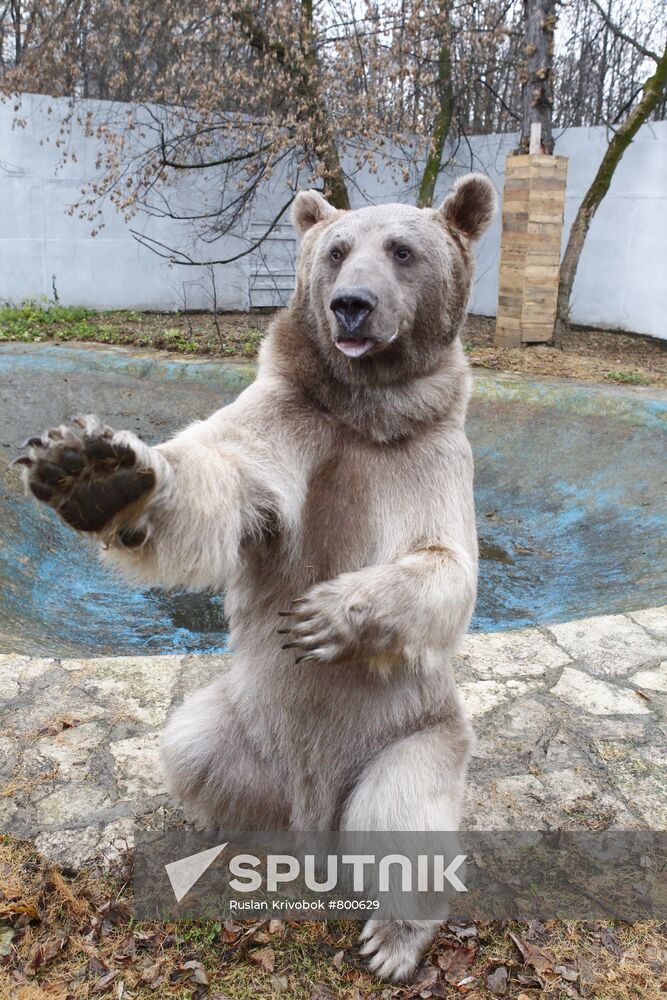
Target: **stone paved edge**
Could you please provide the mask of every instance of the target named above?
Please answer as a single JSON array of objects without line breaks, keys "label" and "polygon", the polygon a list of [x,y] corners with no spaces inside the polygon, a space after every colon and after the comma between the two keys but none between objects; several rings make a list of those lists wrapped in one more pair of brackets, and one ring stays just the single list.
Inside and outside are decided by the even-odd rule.
[{"label": "stone paved edge", "polygon": [[[469,829],[667,829],[667,606],[501,633],[473,633],[466,637],[453,665],[465,707],[478,736],[471,766],[463,826]],[[162,829],[186,822],[178,806],[169,799],[161,776],[158,751],[159,734],[171,707],[225,669],[230,657],[204,654],[86,659],[34,658],[8,654],[0,656],[0,830],[32,839],[45,856],[71,867],[131,844],[134,828]]]}]

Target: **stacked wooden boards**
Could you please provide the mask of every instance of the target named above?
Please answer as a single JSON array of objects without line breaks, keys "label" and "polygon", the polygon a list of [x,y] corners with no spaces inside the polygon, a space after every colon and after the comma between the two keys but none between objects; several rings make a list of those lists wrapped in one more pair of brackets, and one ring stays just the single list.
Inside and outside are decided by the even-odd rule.
[{"label": "stacked wooden boards", "polygon": [[502,217],[502,229],[496,338],[496,344],[504,346],[519,346],[523,343],[548,341],[553,337],[559,277],[561,239],[566,188],[567,158],[537,154],[531,155],[508,156],[506,163]]}]

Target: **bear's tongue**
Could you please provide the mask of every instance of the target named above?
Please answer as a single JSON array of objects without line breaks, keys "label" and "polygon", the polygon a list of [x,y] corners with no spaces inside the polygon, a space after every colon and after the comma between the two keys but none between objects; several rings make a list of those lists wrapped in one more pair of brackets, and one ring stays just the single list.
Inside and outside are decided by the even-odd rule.
[{"label": "bear's tongue", "polygon": [[345,339],[343,338],[336,341],[337,348],[348,357],[360,357],[366,353],[374,345],[374,341],[370,339]]}]

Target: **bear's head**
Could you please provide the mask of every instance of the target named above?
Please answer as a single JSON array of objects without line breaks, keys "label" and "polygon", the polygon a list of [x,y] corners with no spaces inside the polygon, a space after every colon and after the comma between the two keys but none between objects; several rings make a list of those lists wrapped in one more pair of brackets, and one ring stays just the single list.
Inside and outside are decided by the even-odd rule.
[{"label": "bear's head", "polygon": [[470,174],[459,179],[438,209],[420,209],[398,203],[344,211],[336,210],[316,191],[299,192],[293,204],[292,218],[301,240],[297,264],[297,282],[292,308],[306,321],[300,326],[315,337],[317,349],[328,368],[344,382],[383,384],[401,381],[433,371],[447,345],[458,335],[464,319],[473,275],[473,242],[484,232],[496,211],[496,196],[491,182],[481,174]]}]

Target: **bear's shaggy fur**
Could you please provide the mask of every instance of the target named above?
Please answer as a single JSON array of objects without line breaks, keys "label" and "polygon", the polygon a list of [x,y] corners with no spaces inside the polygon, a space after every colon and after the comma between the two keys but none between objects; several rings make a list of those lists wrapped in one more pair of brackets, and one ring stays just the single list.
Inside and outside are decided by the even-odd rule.
[{"label": "bear's shaggy fur", "polygon": [[[189,698],[169,719],[163,742],[164,767],[173,789],[200,821],[229,829],[456,830],[472,736],[450,672],[450,656],[467,627],[476,596],[477,553],[472,490],[472,457],[463,429],[470,380],[459,337],[474,271],[471,244],[487,225],[495,209],[495,193],[485,177],[470,175],[460,180],[438,210],[390,205],[340,213],[314,191],[297,195],[292,216],[302,237],[293,300],[274,321],[262,350],[257,380],[234,403],[157,447],[148,447],[128,431],[115,433],[91,417],[31,439],[22,461],[27,485],[77,529],[97,532],[105,559],[142,584],[225,590],[234,657],[232,669]],[[432,923],[370,921],[361,935],[374,972],[395,980],[410,975],[436,931]]]}]

